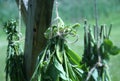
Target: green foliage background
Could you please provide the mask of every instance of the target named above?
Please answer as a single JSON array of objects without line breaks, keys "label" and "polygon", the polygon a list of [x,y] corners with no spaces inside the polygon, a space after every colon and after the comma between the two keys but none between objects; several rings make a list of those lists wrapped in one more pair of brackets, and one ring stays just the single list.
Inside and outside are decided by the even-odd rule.
[{"label": "green foliage background", "polygon": [[[70,47],[74,50],[81,55],[82,55],[83,51],[83,24],[82,24],[85,18],[88,19],[89,24],[93,25],[94,23],[94,0],[58,0],[59,6],[59,14],[62,19],[63,19],[66,24],[71,24],[77,22],[81,24],[81,26],[78,30],[79,37],[79,41],[78,41],[73,45],[74,44],[69,44]],[[120,26],[120,0],[97,0],[98,8],[98,12],[99,18],[98,16],[99,22],[99,24],[105,24],[109,25],[109,24],[113,23],[113,28],[111,34],[111,38],[116,45],[120,47],[120,32],[119,34]],[[5,76],[4,69],[5,65],[6,49],[7,45],[6,36],[3,32],[2,28],[3,22],[4,22],[12,18],[17,19],[18,19],[18,10],[17,6],[15,2],[15,0],[0,0],[0,81],[4,81],[5,80]],[[112,79],[112,81],[119,81],[120,79],[119,74],[120,76],[119,66],[120,68],[119,58],[120,60],[120,55],[119,55],[112,57],[109,66],[110,64],[110,71]],[[24,37],[24,31],[25,29],[23,24],[22,27],[22,31]],[[54,8],[53,15],[53,20],[55,17],[55,10]],[[70,41],[73,41],[74,39],[69,37]]]},{"label": "green foliage background", "polygon": [[[70,22],[74,22],[78,21],[77,22],[81,20],[82,19],[86,18],[89,19],[93,19],[94,17],[94,0],[58,0],[59,7],[59,11],[60,15],[63,19],[64,20],[69,23]],[[109,14],[116,13],[120,13],[120,0],[97,0],[97,4],[98,12],[99,17],[104,16],[104,17],[108,17],[111,15]]]}]

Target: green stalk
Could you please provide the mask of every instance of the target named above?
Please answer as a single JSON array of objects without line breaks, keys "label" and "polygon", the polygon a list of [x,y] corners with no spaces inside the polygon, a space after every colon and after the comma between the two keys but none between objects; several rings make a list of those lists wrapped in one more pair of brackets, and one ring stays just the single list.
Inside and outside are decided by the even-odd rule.
[{"label": "green stalk", "polygon": [[107,36],[109,40],[110,32],[111,34],[112,25],[112,23],[109,28],[109,31]]},{"label": "green stalk", "polygon": [[69,81],[70,81],[68,70],[67,59],[65,52],[64,54],[65,66],[66,73],[68,80]]}]

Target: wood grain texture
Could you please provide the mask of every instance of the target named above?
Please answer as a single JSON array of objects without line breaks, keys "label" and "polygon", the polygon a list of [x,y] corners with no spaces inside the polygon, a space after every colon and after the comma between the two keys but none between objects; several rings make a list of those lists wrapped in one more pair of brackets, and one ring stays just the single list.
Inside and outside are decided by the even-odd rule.
[{"label": "wood grain texture", "polygon": [[54,0],[29,0],[28,7],[28,16],[26,32],[25,47],[25,68],[27,80],[29,81],[34,71],[37,57],[41,51],[42,51],[46,44],[46,40],[44,36],[44,33],[46,29],[50,26],[52,14],[53,4]]},{"label": "wood grain texture", "polygon": [[[23,1],[24,0],[21,0],[21,12],[23,20],[26,26],[27,24],[27,22],[28,10],[25,6],[26,6]],[[15,0],[17,4],[18,7],[19,5],[19,0]]]}]

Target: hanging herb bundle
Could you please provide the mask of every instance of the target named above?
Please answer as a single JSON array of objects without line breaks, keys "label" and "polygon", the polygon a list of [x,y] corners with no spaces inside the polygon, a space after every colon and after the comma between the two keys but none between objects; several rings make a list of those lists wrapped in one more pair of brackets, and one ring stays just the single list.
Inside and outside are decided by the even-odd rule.
[{"label": "hanging herb bundle", "polygon": [[[90,27],[89,25],[88,27],[87,21],[85,21],[85,25],[84,27],[85,31],[84,36],[84,52],[83,56],[82,63],[84,66],[82,67],[84,71],[84,78],[83,76],[84,80],[82,81],[111,81],[108,70],[108,64],[107,64],[109,60],[110,55],[115,55],[119,54],[120,50],[120,48],[119,48],[113,44],[113,43],[110,39],[110,34],[112,26],[112,24],[107,31],[107,28],[109,27],[103,26],[101,26],[100,29],[99,28],[97,33],[94,27],[94,31],[96,32],[93,33]],[[96,37],[97,35],[97,39]]]},{"label": "hanging herb bundle", "polygon": [[76,30],[74,28],[80,25],[78,24],[76,24],[72,26],[64,26],[64,22],[60,19],[62,18],[59,18],[56,20],[57,24],[52,26],[46,30],[48,31],[45,32],[45,36],[48,40],[47,44],[45,48],[40,54],[38,58],[38,60],[35,71],[31,79],[31,81],[80,81],[80,80],[82,76],[82,70],[79,68],[81,67],[80,65],[81,57],[78,55],[73,51],[66,45],[66,39],[65,39],[67,35],[71,35],[75,36],[76,34]]},{"label": "hanging herb bundle", "polygon": [[5,68],[6,74],[6,81],[25,81],[23,71],[23,52],[20,46],[20,40],[19,42],[20,38],[20,34],[17,30],[17,22],[13,20],[9,21],[4,24],[4,31],[6,32],[7,36],[8,43],[7,50],[6,66]]}]

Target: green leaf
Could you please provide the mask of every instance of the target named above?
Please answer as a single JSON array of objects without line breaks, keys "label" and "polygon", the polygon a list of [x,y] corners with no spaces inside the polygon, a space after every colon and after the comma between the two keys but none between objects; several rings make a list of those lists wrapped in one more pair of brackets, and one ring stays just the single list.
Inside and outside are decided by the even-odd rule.
[{"label": "green leaf", "polygon": [[83,70],[77,67],[73,67],[74,73],[78,76],[76,77],[80,80],[77,81],[82,81],[83,75]]},{"label": "green leaf", "polygon": [[58,63],[60,62],[56,60],[58,59],[54,58],[54,64],[56,68],[59,72],[59,76],[64,80],[67,80],[67,77],[65,72],[61,63]]},{"label": "green leaf", "polygon": [[119,54],[120,50],[120,48],[116,47],[118,46],[113,46],[110,51],[109,53],[112,55],[115,55]]},{"label": "green leaf", "polygon": [[[49,65],[49,69],[48,67],[47,72],[42,76],[46,78],[45,76],[51,77],[50,78],[46,80],[48,81],[56,81],[58,79],[59,75],[60,72],[57,70],[54,63],[52,63]],[[53,60],[53,62],[54,62],[54,61]],[[44,81],[44,80],[43,79],[43,81]]]},{"label": "green leaf", "polygon": [[103,73],[102,80],[105,81],[111,81],[111,79],[107,68],[105,68],[103,69]]},{"label": "green leaf", "polygon": [[63,64],[63,54],[61,50],[60,52],[60,47],[58,43],[55,47],[56,47],[56,53],[57,57],[61,64],[62,62]]},{"label": "green leaf", "polygon": [[111,40],[107,39],[105,39],[104,42],[104,46],[106,51],[108,51],[112,48],[113,44]]},{"label": "green leaf", "polygon": [[78,81],[78,79],[72,67],[71,66],[71,65],[68,61],[67,65],[68,63],[68,70],[70,78],[72,81]]},{"label": "green leaf", "polygon": [[116,47],[118,46],[113,46],[113,44],[111,40],[107,39],[104,40],[104,44],[105,52],[106,50],[109,54],[114,55],[115,55],[119,54],[120,50],[120,48]]},{"label": "green leaf", "polygon": [[72,25],[72,28],[75,29],[81,25],[78,23],[74,23],[76,24]]},{"label": "green leaf", "polygon": [[92,78],[93,77],[95,81],[98,81],[98,77],[99,77],[97,69],[95,69],[92,74]]},{"label": "green leaf", "polygon": [[71,61],[73,63],[77,65],[80,65],[81,59],[81,57],[69,48],[68,48],[67,44],[65,47],[65,51],[67,55]]}]

